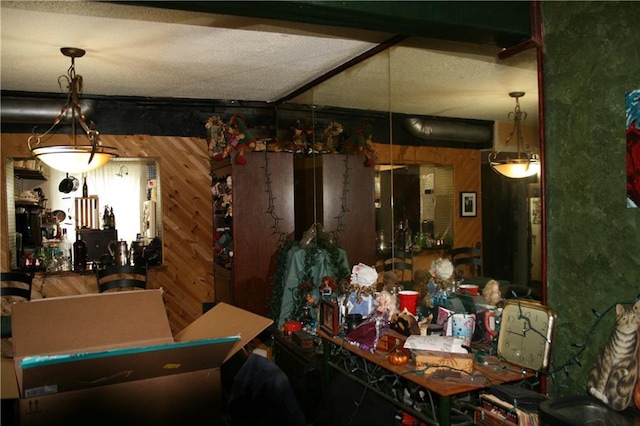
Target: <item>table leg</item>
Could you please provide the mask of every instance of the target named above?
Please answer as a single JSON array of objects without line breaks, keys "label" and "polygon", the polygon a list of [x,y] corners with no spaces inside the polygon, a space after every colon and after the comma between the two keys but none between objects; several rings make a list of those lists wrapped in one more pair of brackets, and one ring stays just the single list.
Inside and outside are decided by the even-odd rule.
[{"label": "table leg", "polygon": [[450,396],[440,396],[439,401],[439,426],[450,426],[451,422],[450,403]]},{"label": "table leg", "polygon": [[331,346],[329,342],[322,340],[323,352],[323,363],[322,386],[322,391],[323,395],[325,395],[329,387],[331,380],[331,372],[329,367],[329,363],[331,354]]}]

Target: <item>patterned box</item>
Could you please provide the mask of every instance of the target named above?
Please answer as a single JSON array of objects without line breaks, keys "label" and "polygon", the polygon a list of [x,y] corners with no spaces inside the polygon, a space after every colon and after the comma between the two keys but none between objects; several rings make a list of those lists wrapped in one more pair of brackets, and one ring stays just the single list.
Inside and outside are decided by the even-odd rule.
[{"label": "patterned box", "polygon": [[429,375],[438,370],[444,370],[463,371],[470,374],[473,372],[474,366],[474,354],[468,354],[419,350],[411,350],[415,357],[416,369],[425,370],[426,375]]}]

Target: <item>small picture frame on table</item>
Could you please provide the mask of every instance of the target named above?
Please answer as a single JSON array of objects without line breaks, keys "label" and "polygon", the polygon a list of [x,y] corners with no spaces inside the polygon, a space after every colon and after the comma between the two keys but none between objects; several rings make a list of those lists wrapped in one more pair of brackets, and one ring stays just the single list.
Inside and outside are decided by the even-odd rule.
[{"label": "small picture frame on table", "polygon": [[477,192],[460,192],[460,217],[477,217]]},{"label": "small picture frame on table", "polygon": [[329,300],[324,300],[324,299],[320,301],[320,329],[331,336],[335,336],[339,334],[339,313],[338,306],[336,303]]}]

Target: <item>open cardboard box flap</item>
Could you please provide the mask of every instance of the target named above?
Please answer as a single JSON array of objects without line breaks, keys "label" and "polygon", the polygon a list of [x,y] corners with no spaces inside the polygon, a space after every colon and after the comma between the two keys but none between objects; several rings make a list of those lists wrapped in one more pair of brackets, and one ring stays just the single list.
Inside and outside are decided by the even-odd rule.
[{"label": "open cardboard box flap", "polygon": [[213,308],[192,323],[175,336],[176,342],[183,342],[215,338],[240,334],[240,340],[236,342],[234,346],[225,359],[225,361],[250,342],[261,332],[273,324],[273,320],[261,316],[225,303],[220,302]]},{"label": "open cardboard box flap", "polygon": [[147,290],[94,294],[32,300],[27,303],[15,304],[12,311],[13,345],[15,358],[23,358],[28,356],[62,354],[97,351],[135,346],[143,346],[172,343],[173,339],[160,290]]},{"label": "open cardboard box flap", "polygon": [[218,305],[194,322],[174,338],[171,334],[160,290],[145,290],[45,299],[17,305],[13,312],[15,367],[21,397],[30,397],[207,369],[219,367],[227,359],[271,324],[270,320],[229,305]]}]

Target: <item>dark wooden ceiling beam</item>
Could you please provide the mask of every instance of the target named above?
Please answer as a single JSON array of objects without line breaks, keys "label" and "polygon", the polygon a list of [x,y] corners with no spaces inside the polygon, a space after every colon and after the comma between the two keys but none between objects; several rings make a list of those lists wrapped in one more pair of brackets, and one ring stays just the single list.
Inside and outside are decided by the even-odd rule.
[{"label": "dark wooden ceiling beam", "polygon": [[239,16],[280,20],[340,27],[356,28],[407,36],[418,36],[449,40],[490,44],[503,48],[509,48],[531,39],[530,1],[330,1],[134,1],[128,3],[144,6]]}]

